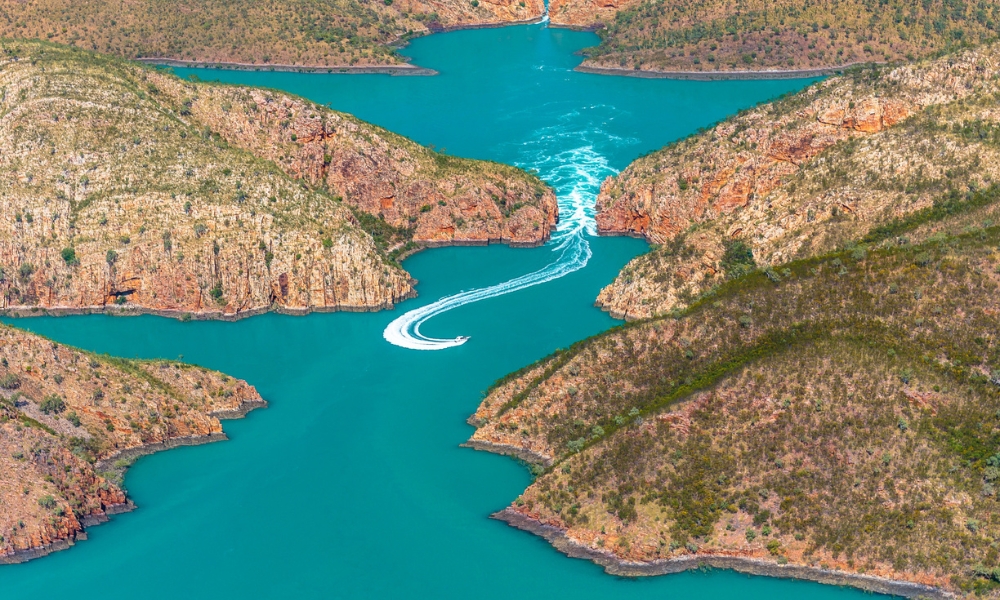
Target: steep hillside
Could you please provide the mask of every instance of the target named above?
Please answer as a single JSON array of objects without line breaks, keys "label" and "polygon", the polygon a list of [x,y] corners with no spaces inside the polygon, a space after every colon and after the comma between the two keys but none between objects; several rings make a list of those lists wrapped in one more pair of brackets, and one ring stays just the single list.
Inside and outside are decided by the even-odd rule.
[{"label": "steep hillside", "polygon": [[819,83],[785,99],[754,108],[699,134],[636,161],[618,176],[604,182],[600,193],[598,223],[601,232],[642,235],[656,244],[653,251],[632,261],[600,295],[599,302],[614,314],[631,318],[663,313],[684,305],[708,289],[757,265],[766,266],[829,251],[861,239],[871,227],[944,203],[954,202],[1000,178],[1000,149],[996,132],[1000,116],[996,109],[999,48],[992,46],[889,70],[862,69]]},{"label": "steep hillside", "polygon": [[788,0],[736,2],[717,0],[694,2],[683,0],[554,0],[550,6],[551,23],[573,26],[604,26],[601,45],[589,50],[584,66],[633,70],[706,72],[819,69],[859,63],[911,60],[966,43],[976,43],[995,38],[1000,27],[1000,7],[993,3],[934,0],[920,3],[895,0],[872,2],[865,0],[827,0],[805,3]]},{"label": "steep hillside", "polygon": [[497,382],[469,422],[477,427],[469,446],[519,457],[530,463],[538,479],[497,518],[543,536],[569,555],[591,559],[617,574],[652,575],[709,565],[768,575],[803,578],[911,597],[946,597],[955,593],[1000,597],[1000,339],[1000,120],[996,46],[889,70],[858,70],[753,110],[639,160],[601,187],[598,222],[602,232],[644,235],[656,244],[650,253],[631,262],[600,296],[605,307],[638,320],[573,345]]},{"label": "steep hillside", "polygon": [[110,0],[76,2],[69,0],[30,0],[0,3],[0,37],[36,38],[129,58],[162,58],[185,61],[239,63],[255,68],[268,65],[328,67],[343,66],[400,66],[406,63],[391,47],[405,38],[451,27],[493,25],[536,19],[544,14],[543,0],[485,0],[473,2],[466,0],[330,0],[257,1],[187,0],[117,2]]},{"label": "steep hillside", "polygon": [[372,309],[387,307],[413,293],[409,276],[386,254],[422,243],[482,243],[499,240],[531,245],[545,240],[556,218],[555,195],[537,179],[511,167],[447,157],[351,117],[278,92],[188,83],[145,67],[68,48],[30,42],[0,42],[0,308],[10,311],[100,309],[117,305],[129,310],[237,316],[269,310]]},{"label": "steep hillside", "polygon": [[0,482],[0,563],[19,562],[64,548],[85,537],[84,528],[132,507],[121,486],[121,474],[134,457],[164,448],[226,439],[218,418],[235,418],[265,404],[251,385],[202,368],[166,361],[132,361],[89,354],[0,324]]},{"label": "steep hillside", "polygon": [[1000,505],[996,504],[1000,467],[1000,243],[998,191],[994,188],[871,233],[873,243],[744,274],[674,315],[639,321],[576,344],[498,382],[470,421],[478,427],[470,446],[520,456],[533,463],[538,479],[497,518],[546,537],[566,553],[598,561],[611,572],[632,575],[669,573],[706,564],[783,577],[799,577],[914,597],[943,597],[950,591],[1000,597]]}]

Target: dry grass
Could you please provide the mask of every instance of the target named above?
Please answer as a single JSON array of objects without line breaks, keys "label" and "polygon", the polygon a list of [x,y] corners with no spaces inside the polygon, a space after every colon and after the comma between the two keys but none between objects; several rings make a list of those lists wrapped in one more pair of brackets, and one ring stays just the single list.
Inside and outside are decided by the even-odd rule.
[{"label": "dry grass", "polygon": [[819,68],[865,62],[888,62],[927,56],[966,43],[978,43],[995,37],[1000,26],[1000,9],[993,3],[937,0],[920,3],[897,0],[874,2],[867,0],[825,0],[814,2],[752,0],[748,2],[669,0],[647,0],[620,10],[602,33],[602,45],[589,51],[589,65],[669,71],[718,71]]}]

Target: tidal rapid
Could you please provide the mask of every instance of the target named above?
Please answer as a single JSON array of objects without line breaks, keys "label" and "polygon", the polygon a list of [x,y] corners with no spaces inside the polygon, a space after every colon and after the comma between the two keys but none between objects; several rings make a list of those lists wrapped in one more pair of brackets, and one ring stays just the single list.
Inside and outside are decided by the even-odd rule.
[{"label": "tidal rapid", "polygon": [[547,246],[557,256],[554,261],[540,269],[504,282],[447,296],[425,306],[408,311],[391,322],[383,332],[384,339],[394,345],[414,350],[441,350],[462,345],[471,339],[466,335],[443,339],[425,336],[420,331],[420,326],[433,317],[469,304],[512,293],[557,279],[584,268],[593,254],[587,237],[595,235],[594,204],[602,178],[614,173],[605,157],[596,152],[593,143],[568,150],[558,150],[558,146],[568,138],[586,138],[590,135],[601,135],[600,131],[561,131],[566,125],[558,125],[538,130],[536,143],[525,143],[526,160],[518,161],[520,166],[537,169],[540,177],[551,184],[556,190],[560,213],[560,223]]}]

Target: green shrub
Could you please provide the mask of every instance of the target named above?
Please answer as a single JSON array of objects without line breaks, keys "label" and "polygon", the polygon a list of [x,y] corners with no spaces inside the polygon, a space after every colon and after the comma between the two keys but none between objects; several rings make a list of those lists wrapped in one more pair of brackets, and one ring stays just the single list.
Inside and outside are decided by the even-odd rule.
[{"label": "green shrub", "polygon": [[62,412],[66,409],[66,405],[62,398],[54,394],[50,394],[45,396],[39,405],[41,411],[46,414],[56,413],[57,414]]},{"label": "green shrub", "polygon": [[12,373],[9,373],[0,378],[0,388],[7,390],[12,390],[17,389],[20,385],[20,380],[18,376]]},{"label": "green shrub", "polygon": [[738,239],[725,242],[725,252],[722,261],[721,266],[728,279],[735,279],[747,274],[755,270],[757,266],[753,256],[752,250],[746,243]]},{"label": "green shrub", "polygon": [[65,263],[71,266],[78,265],[79,261],[76,255],[74,248],[70,247],[65,247],[61,252],[61,256]]}]

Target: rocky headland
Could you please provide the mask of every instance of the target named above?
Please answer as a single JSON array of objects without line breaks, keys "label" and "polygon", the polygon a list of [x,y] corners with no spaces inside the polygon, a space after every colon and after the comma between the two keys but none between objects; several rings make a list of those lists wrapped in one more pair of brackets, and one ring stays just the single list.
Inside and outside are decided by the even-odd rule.
[{"label": "rocky headland", "polygon": [[911,597],[1000,596],[1000,343],[997,339],[1000,283],[1000,113],[996,112],[998,48],[989,46],[895,68],[853,70],[770,104],[761,105],[639,160],[601,187],[598,222],[603,233],[642,235],[655,244],[649,253],[632,261],[600,296],[602,306],[632,321],[564,349],[495,383],[470,421],[477,429],[468,446],[518,457],[529,463],[537,479],[498,518],[544,537],[569,555],[594,560],[612,573],[631,576],[667,573],[705,565],[775,576],[802,578]]},{"label": "rocky headland", "polygon": [[988,100],[995,94],[1000,47],[988,46],[902,67],[858,70],[814,84],[799,94],[748,110],[705,131],[635,161],[619,175],[604,181],[598,200],[597,226],[602,233],[643,236],[655,245],[653,251],[632,261],[599,296],[599,304],[619,317],[642,318],[684,306],[706,290],[742,272],[749,264],[767,266],[826,252],[861,239],[870,228],[929,208],[944,195],[965,193],[990,186],[1000,175],[1000,156],[992,136],[998,117]]},{"label": "rocky headland", "polygon": [[121,484],[123,471],[137,456],[173,446],[205,443],[225,439],[219,418],[238,418],[255,408],[267,406],[253,387],[244,382],[210,370],[171,361],[141,361],[120,359],[88,353],[0,324],[0,482],[0,563],[20,562],[68,547],[86,537],[85,528],[106,521],[109,515],[133,509]]},{"label": "rocky headland", "polygon": [[531,246],[545,241],[558,216],[554,193],[535,177],[509,166],[446,156],[347,115],[280,92],[187,82],[145,66],[70,48],[34,42],[7,41],[0,44],[0,306],[8,315],[102,310],[232,318],[273,310],[300,313],[316,310],[368,310],[386,308],[413,294],[412,280],[393,257],[427,245],[500,242]]}]

